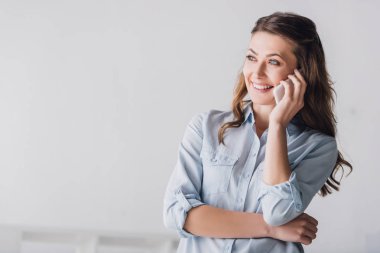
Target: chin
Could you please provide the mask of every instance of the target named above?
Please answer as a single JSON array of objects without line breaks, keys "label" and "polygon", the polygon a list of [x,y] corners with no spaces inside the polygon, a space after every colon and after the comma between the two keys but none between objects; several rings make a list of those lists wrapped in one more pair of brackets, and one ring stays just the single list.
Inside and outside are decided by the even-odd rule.
[{"label": "chin", "polygon": [[274,105],[276,104],[275,101],[274,97],[266,98],[261,98],[254,96],[250,96],[252,103],[258,105]]}]

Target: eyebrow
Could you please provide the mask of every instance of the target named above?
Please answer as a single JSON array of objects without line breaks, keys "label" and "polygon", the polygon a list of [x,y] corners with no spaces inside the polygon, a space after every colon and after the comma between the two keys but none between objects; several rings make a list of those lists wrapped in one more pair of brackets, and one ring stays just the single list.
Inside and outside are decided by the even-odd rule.
[{"label": "eyebrow", "polygon": [[[283,59],[285,58],[278,53],[270,53],[272,54],[267,54],[266,57],[274,56],[278,56]],[[253,49],[249,48],[249,52],[250,50],[253,54],[257,55],[257,54]]]}]

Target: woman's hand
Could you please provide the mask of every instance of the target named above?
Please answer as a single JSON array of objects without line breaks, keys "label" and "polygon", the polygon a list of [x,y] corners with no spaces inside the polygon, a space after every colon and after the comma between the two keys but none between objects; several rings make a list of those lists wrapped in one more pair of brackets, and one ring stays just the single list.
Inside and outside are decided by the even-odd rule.
[{"label": "woman's hand", "polygon": [[270,237],[284,241],[293,242],[299,242],[308,246],[316,237],[318,221],[312,217],[305,213],[304,213],[299,216],[286,224],[279,226],[270,226]]},{"label": "woman's hand", "polygon": [[288,79],[289,78],[293,84],[288,81],[281,81],[280,83],[284,84],[285,92],[284,96],[271,112],[269,123],[275,123],[279,124],[285,128],[291,120],[296,114],[299,110],[303,108],[304,104],[304,96],[306,89],[307,84],[300,72],[296,69],[294,75],[288,75]]}]

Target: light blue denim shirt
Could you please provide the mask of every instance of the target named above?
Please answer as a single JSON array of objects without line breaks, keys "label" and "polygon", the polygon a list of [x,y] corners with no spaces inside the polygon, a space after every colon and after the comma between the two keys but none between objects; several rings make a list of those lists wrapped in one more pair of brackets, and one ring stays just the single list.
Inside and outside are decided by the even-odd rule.
[{"label": "light blue denim shirt", "polygon": [[225,145],[218,143],[218,130],[223,123],[234,120],[232,111],[225,112],[213,110],[195,116],[188,125],[179,148],[178,160],[168,184],[164,199],[164,222],[167,227],[175,229],[181,238],[177,252],[195,253],[206,252],[289,252],[294,253],[303,251],[301,243],[286,242],[271,238],[233,239],[222,239],[196,236],[183,229],[187,214],[190,209],[204,204],[229,210],[258,213],[262,213],[265,221],[269,224],[275,226],[285,224],[304,212],[312,199],[324,184],[332,171],[337,159],[338,152],[335,138],[318,132],[303,125],[298,117],[293,118],[286,129],[289,164],[292,172],[288,181],[273,186],[267,185],[262,181],[262,176],[264,167],[267,136],[267,129],[259,139],[255,129],[254,118],[251,102],[244,109],[245,121],[240,127],[227,129],[224,136]]}]

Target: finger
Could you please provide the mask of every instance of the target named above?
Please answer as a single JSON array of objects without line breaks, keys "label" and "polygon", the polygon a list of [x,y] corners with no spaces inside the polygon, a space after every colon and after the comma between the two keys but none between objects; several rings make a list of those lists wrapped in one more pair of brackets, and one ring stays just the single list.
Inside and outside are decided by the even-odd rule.
[{"label": "finger", "polygon": [[311,244],[312,241],[309,237],[305,236],[301,236],[300,241],[302,244],[307,245]]},{"label": "finger", "polygon": [[[316,237],[316,231],[312,230],[308,228],[306,228],[303,234],[303,235],[307,236],[312,239],[315,239]],[[314,228],[315,230],[315,227]]]},{"label": "finger", "polygon": [[319,225],[318,224],[318,221],[313,217],[307,214],[308,213],[303,213],[302,216],[304,218],[309,222],[315,226]]},{"label": "finger", "polygon": [[303,85],[302,86],[303,91],[305,92],[307,87],[307,83],[306,81],[298,69],[295,69],[294,72],[296,77],[300,80]]},{"label": "finger", "polygon": [[306,236],[302,236],[299,240],[299,242],[305,245],[310,245],[312,242],[314,240]]},{"label": "finger", "polygon": [[295,69],[294,72],[298,79],[302,81],[301,82],[305,83],[307,86],[307,84],[304,78],[298,69]]},{"label": "finger", "polygon": [[280,81],[280,83],[282,83],[284,87],[285,90],[284,97],[289,97],[287,98],[293,99],[293,92],[294,88],[292,84],[288,84],[290,83],[286,81]]},{"label": "finger", "polygon": [[315,233],[317,233],[318,229],[317,226],[313,225],[315,224],[308,223],[305,228]]},{"label": "finger", "polygon": [[310,216],[308,217],[308,221],[314,225],[315,226],[319,225],[318,224],[318,221],[314,218]]},{"label": "finger", "polygon": [[302,87],[302,85],[298,79],[297,79],[295,75],[288,75],[288,78],[293,82],[294,86],[294,91],[293,98],[297,101],[301,100],[303,94],[301,94],[302,90],[301,85]]}]

